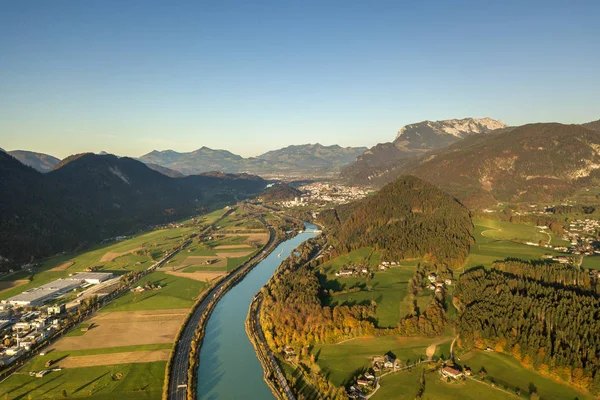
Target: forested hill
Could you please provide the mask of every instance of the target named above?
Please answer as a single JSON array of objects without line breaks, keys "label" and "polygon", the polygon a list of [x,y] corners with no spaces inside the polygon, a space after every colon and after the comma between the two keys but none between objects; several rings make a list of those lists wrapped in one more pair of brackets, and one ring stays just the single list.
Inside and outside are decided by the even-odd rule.
[{"label": "forested hill", "polygon": [[287,201],[292,200],[297,197],[301,196],[302,192],[301,191],[286,184],[278,184],[268,188],[261,196],[262,200],[266,202],[270,202]]},{"label": "forested hill", "polygon": [[349,204],[340,206],[333,210],[322,212],[319,219],[326,227],[328,235],[339,252],[351,251],[366,246],[374,247],[382,252],[384,258],[393,259],[424,257],[434,262],[454,266],[462,264],[468,254],[473,241],[472,235],[473,227],[469,210],[455,199],[432,185],[413,176],[403,176],[385,186],[375,195]]},{"label": "forested hill", "polygon": [[221,176],[191,176],[180,178],[171,178],[149,168],[144,164],[130,158],[121,158],[111,155],[83,154],[63,160],[55,170],[46,174],[42,174],[24,165],[6,153],[0,152],[0,216],[0,256],[15,261],[27,261],[65,250],[71,250],[88,243],[145,229],[152,225],[167,222],[190,215],[202,209],[231,202],[238,198],[250,197],[264,189],[266,182],[255,176],[225,174]]}]

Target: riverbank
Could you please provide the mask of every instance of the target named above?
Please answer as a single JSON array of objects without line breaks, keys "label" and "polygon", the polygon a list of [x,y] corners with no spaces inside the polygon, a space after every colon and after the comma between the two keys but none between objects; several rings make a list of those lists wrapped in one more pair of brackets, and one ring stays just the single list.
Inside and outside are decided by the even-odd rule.
[{"label": "riverbank", "polygon": [[295,236],[296,232],[291,235],[279,235],[273,227],[264,220],[262,216],[255,212],[250,212],[269,230],[269,240],[255,256],[227,275],[223,277],[217,282],[200,298],[190,312],[190,316],[182,328],[172,357],[169,364],[169,377],[165,384],[164,399],[175,399],[180,400],[197,398],[198,367],[200,362],[200,350],[204,340],[206,325],[215,307],[222,297],[233,287],[237,284],[256,266],[272,253],[282,241],[287,240]]},{"label": "riverbank", "polygon": [[260,308],[262,301],[262,292],[259,292],[254,298],[250,305],[246,322],[246,332],[255,350],[258,359],[263,367],[264,373],[264,380],[278,400],[294,400],[295,398],[288,384],[286,379],[270,349],[266,343],[260,324]]}]

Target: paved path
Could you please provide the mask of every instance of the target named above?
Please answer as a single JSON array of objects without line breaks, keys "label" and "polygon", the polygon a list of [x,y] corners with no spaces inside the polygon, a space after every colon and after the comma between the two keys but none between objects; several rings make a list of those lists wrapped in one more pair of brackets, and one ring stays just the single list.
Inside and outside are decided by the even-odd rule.
[{"label": "paved path", "polygon": [[521,397],[512,392],[509,391],[501,388],[496,385],[492,385],[485,382],[481,380],[479,380],[471,376],[466,376],[466,378],[474,381],[500,391],[518,398],[522,398]]},{"label": "paved path", "polygon": [[458,334],[453,340],[451,344],[450,351],[450,360],[454,361],[454,354],[453,350],[454,346],[455,343],[458,338]]}]

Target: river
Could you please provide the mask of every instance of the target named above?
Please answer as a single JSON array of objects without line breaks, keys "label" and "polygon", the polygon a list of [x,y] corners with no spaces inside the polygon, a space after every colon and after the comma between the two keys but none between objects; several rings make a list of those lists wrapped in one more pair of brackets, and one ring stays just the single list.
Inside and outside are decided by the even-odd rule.
[{"label": "river", "polygon": [[[207,323],[204,340],[201,347],[197,389],[198,399],[211,400],[248,399],[253,400],[275,399],[263,378],[263,369],[247,336],[245,329],[245,322],[249,306],[254,296],[265,285],[281,262],[301,243],[315,236],[315,233],[304,232],[282,243],[268,256],[248,273],[241,282],[225,294],[217,304]],[[315,225],[305,222],[305,229],[312,231],[318,229]]]}]

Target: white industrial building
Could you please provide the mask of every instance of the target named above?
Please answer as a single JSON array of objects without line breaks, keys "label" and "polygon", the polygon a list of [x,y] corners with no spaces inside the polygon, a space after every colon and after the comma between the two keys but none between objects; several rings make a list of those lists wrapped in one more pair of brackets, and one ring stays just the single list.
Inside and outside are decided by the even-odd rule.
[{"label": "white industrial building", "polygon": [[39,306],[49,300],[57,297],[81,286],[85,283],[93,284],[97,284],[111,278],[113,275],[110,273],[77,273],[66,278],[60,279],[32,289],[27,290],[20,294],[1,302],[19,306]]}]

